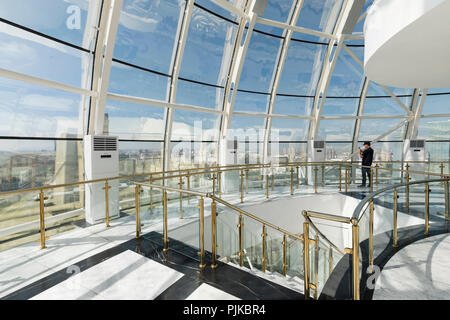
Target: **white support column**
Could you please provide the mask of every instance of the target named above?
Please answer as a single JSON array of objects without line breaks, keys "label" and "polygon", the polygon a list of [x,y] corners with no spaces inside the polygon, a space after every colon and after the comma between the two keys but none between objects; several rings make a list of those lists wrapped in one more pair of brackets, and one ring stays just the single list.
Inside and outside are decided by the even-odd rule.
[{"label": "white support column", "polygon": [[[313,119],[310,123],[310,128],[308,136],[308,140],[316,139],[320,123],[320,119],[329,84],[340,52],[343,44],[342,31],[345,25],[348,16],[353,5],[354,0],[345,0],[338,18],[333,32],[333,36],[328,45],[327,52],[324,58],[324,62],[321,75],[319,81],[314,100],[312,113]],[[334,53],[332,60],[330,61],[335,43],[337,47]]]},{"label": "white support column", "polygon": [[363,116],[365,103],[369,85],[370,84],[370,80],[366,77],[364,83],[362,91],[360,98],[360,101],[358,105],[357,116],[355,125],[353,138],[352,145],[352,153],[354,153],[358,151],[358,144],[359,136],[361,125],[361,117]]},{"label": "white support column", "polygon": [[107,91],[108,87],[113,54],[117,31],[123,0],[105,0],[103,5],[99,32],[98,37],[94,64],[93,81],[93,91],[97,92],[97,98],[92,99],[89,122],[89,134],[103,134],[104,115],[107,98]]},{"label": "white support column", "polygon": [[[168,102],[173,105],[176,101],[176,94],[179,74],[183,57],[187,36],[192,15],[194,0],[187,0],[184,12],[181,21],[181,16],[178,22],[183,21],[179,25],[179,35],[178,40],[174,48],[174,52],[172,56],[172,61],[171,65],[172,71],[172,76],[170,80],[170,85],[168,89]],[[165,125],[164,144],[163,167],[163,171],[169,170],[170,150],[170,142],[172,133],[173,113],[173,108],[169,106],[165,114]]]},{"label": "white support column", "polygon": [[[406,106],[403,103],[390,89],[385,86],[381,84],[377,84],[380,85],[385,91],[385,92],[389,94],[400,106],[408,115],[412,115],[412,113],[410,109]],[[344,49],[361,67],[363,70],[364,68],[364,66],[362,62],[347,46],[343,45]]]},{"label": "white support column", "polygon": [[408,128],[405,139],[416,139],[420,122],[421,117],[423,110],[424,104],[426,100],[428,89],[417,89],[417,98],[415,104],[412,109],[414,116],[410,118],[409,125],[408,123]]},{"label": "white support column", "polygon": [[234,106],[235,98],[243,66],[250,41],[256,21],[257,15],[253,10],[256,0],[250,0],[245,11],[250,19],[244,40],[244,33],[246,29],[247,22],[247,18],[241,18],[235,44],[232,61],[224,91],[223,113],[220,127],[218,160],[220,164],[223,158],[222,155],[223,149],[221,141],[226,137],[231,121]]},{"label": "white support column", "polygon": [[[267,110],[267,114],[269,115],[266,119],[264,135],[263,156],[262,162],[264,163],[268,162],[268,143],[270,138],[270,134],[272,121],[272,117],[270,117],[273,113],[274,104],[275,102],[279,84],[282,73],[284,67],[287,54],[289,47],[290,41],[292,37],[293,31],[292,29],[285,29],[283,32],[284,40],[281,45],[279,51],[276,64],[276,68],[273,75],[272,79],[270,97],[268,106]],[[288,26],[296,26],[304,0],[294,0],[292,8]]]}]

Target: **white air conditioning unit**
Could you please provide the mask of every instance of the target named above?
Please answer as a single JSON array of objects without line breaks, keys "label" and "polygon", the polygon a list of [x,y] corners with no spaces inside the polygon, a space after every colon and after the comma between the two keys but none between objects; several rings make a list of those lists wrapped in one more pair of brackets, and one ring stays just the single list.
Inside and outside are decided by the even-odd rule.
[{"label": "white air conditioning unit", "polygon": [[[408,170],[413,171],[425,171],[426,151],[425,144],[425,140],[410,140],[408,139],[404,141],[404,151],[403,158],[405,163],[404,168],[406,171],[406,163],[408,163]],[[418,175],[417,179],[426,179],[422,175],[420,178]]]},{"label": "white air conditioning unit", "polygon": [[326,161],[326,145],[325,141],[321,140],[311,140],[313,141],[309,141],[309,157],[308,157],[310,162],[322,162]]},{"label": "white air conditioning unit", "polygon": [[238,140],[226,140],[225,160],[225,164],[228,165],[233,165],[237,164],[239,160],[238,157],[239,156],[238,149],[239,144]]},{"label": "white air conditioning unit", "polygon": [[[106,136],[85,135],[84,141],[85,180],[91,180],[115,177],[119,176],[119,164],[118,137]],[[106,217],[105,212],[105,182],[98,182],[85,185],[85,218],[88,223],[94,224],[99,223],[104,221]],[[112,180],[108,182],[110,187],[109,192],[109,216],[111,219],[119,217],[119,180]]]}]

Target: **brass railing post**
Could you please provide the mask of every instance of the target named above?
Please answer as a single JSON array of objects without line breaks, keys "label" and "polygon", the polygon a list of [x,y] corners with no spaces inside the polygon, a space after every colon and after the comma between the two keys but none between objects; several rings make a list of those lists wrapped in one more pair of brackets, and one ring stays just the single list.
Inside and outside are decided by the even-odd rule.
[{"label": "brass railing post", "polygon": [[314,166],[314,189],[316,194],[317,192],[317,186],[318,180],[317,182],[318,176],[318,170],[317,166]]},{"label": "brass railing post", "polygon": [[398,219],[398,192],[396,188],[395,187],[394,192],[393,215],[394,220],[393,225],[394,223],[393,230],[393,247],[396,248],[398,244],[398,223],[397,225]]},{"label": "brass railing post", "polygon": [[247,168],[245,171],[245,193],[248,194],[248,183],[249,171]]},{"label": "brass railing post", "polygon": [[373,199],[370,199],[369,206],[369,267],[371,267],[372,272],[373,270],[372,266],[374,262],[374,246],[373,242],[374,238],[374,206]]},{"label": "brass railing post", "polygon": [[212,259],[211,268],[215,269],[216,268],[217,268],[216,258],[217,246],[216,242],[217,230],[216,219],[217,215],[216,210],[216,202],[213,200],[211,204],[211,223],[212,231],[211,235],[212,237],[211,241],[212,245]]},{"label": "brass railing post", "polygon": [[[154,188],[150,187],[149,194],[150,199],[149,204],[149,209],[151,215],[153,213],[152,208],[153,210],[153,189]],[[150,184],[154,183],[152,181],[152,175],[150,174],[149,180],[149,184]]]},{"label": "brass railing post", "polygon": [[291,165],[290,170],[290,194],[293,195],[294,193],[294,183],[293,179],[294,169]]},{"label": "brass railing post", "polygon": [[376,177],[375,182],[378,187],[378,171],[379,171],[378,169],[379,167],[377,163],[375,166],[375,179]]},{"label": "brass railing post", "polygon": [[271,190],[273,193],[274,189],[274,171],[272,167],[271,183]]},{"label": "brass railing post", "polygon": [[[444,165],[441,161],[440,168],[440,172],[441,178],[443,178],[444,172]],[[441,185],[442,186],[444,182],[442,180]]]},{"label": "brass railing post", "polygon": [[299,170],[299,166],[296,166],[296,178],[297,188],[299,187],[300,183]]},{"label": "brass railing post", "polygon": [[353,296],[354,300],[360,300],[359,277],[359,231],[358,220],[353,218],[352,223],[352,267],[353,271],[352,275],[353,289]]},{"label": "brass railing post", "polygon": [[429,234],[429,191],[430,193],[429,185],[430,184],[426,183],[425,188],[425,233],[424,231],[425,236],[428,236]]},{"label": "brass railing post", "polygon": [[266,235],[267,237],[266,227],[267,226],[263,225],[262,234],[262,271],[265,272],[266,272],[267,268],[267,248]]},{"label": "brass railing post", "polygon": [[242,268],[243,264],[244,253],[243,250],[243,217],[240,213],[238,225],[239,233],[239,264]]},{"label": "brass railing post", "polygon": [[321,175],[322,187],[326,186],[325,185],[325,166],[323,165],[321,165],[321,173],[322,177]]},{"label": "brass railing post", "polygon": [[374,181],[373,176],[373,169],[374,168],[370,167],[370,182],[369,180],[370,186],[370,192],[373,192],[373,179]]},{"label": "brass railing post", "polygon": [[446,177],[446,179],[444,182],[445,201],[445,220],[448,221],[450,220],[450,204],[449,185],[449,177]]},{"label": "brass railing post", "polygon": [[319,241],[319,237],[320,236],[316,235],[314,243],[314,269],[314,288],[315,286],[314,295],[314,299],[317,300],[318,298],[319,278],[318,274],[319,272],[319,256],[320,252]]},{"label": "brass railing post", "polygon": [[[186,174],[187,184],[187,190],[190,190],[190,177],[191,175],[189,170],[187,170],[187,176]],[[190,202],[190,198],[192,197],[188,196],[187,201],[189,204]]]},{"label": "brass railing post", "polygon": [[406,174],[405,179],[407,184],[405,188],[406,193],[405,197],[406,195],[405,205],[408,210],[410,203],[409,199],[410,189],[409,184],[408,184],[410,179],[409,172],[409,165],[410,164],[406,163]]},{"label": "brass railing post", "polygon": [[167,222],[168,216],[168,210],[167,205],[168,207],[167,191],[164,191],[163,194],[163,250],[164,252],[168,251],[168,241],[169,243],[168,234],[168,220]]},{"label": "brass railing post", "polygon": [[309,299],[310,297],[310,288],[309,275],[310,271],[309,260],[310,256],[309,255],[309,245],[310,241],[309,236],[309,223],[307,219],[307,215],[306,212],[303,212],[305,219],[303,226],[303,254],[304,276],[304,289],[305,299]]},{"label": "brass railing post", "polygon": [[[180,201],[179,208],[179,215],[180,219],[183,219],[183,194],[181,191],[179,194],[179,203]],[[182,189],[183,184],[184,184],[182,175],[181,177],[180,175],[179,179],[179,183],[178,184],[180,189]]]},{"label": "brass railing post", "polygon": [[339,190],[341,193],[342,189],[342,167],[343,166],[339,165]]},{"label": "brass railing post", "polygon": [[266,199],[270,198],[269,197],[269,176],[266,172]]},{"label": "brass railing post", "polygon": [[141,187],[138,185],[136,185],[135,188],[135,201],[136,219],[136,238],[140,238],[141,231],[140,212],[140,191]]},{"label": "brass railing post", "polygon": [[348,166],[346,166],[345,169],[345,190],[346,194],[348,190],[348,181],[349,177],[348,172]]},{"label": "brass railing post", "polygon": [[41,249],[45,249],[46,247],[46,245],[45,240],[46,242],[45,233],[45,219],[44,204],[44,200],[48,199],[44,196],[44,192],[41,188],[39,195],[40,213],[40,237]]},{"label": "brass railing post", "polygon": [[109,211],[109,189],[111,188],[109,185],[108,180],[105,180],[105,185],[103,188],[105,191],[105,218],[106,228],[108,228],[110,227],[109,220],[110,222]]},{"label": "brass railing post", "polygon": [[222,192],[221,179],[222,173],[219,169],[218,174],[218,181],[217,179],[218,187],[218,192],[219,196],[222,196]]},{"label": "brass railing post", "polygon": [[283,275],[286,276],[287,274],[287,265],[288,267],[287,260],[287,245],[288,247],[287,235],[285,234],[283,234],[283,269]]},{"label": "brass railing post", "polygon": [[244,172],[245,171],[241,170],[240,177],[241,178],[240,183],[240,189],[241,193],[240,198],[242,204],[244,201],[244,187],[243,182],[244,176]]},{"label": "brass railing post", "polygon": [[330,276],[333,270],[333,250],[331,246],[330,245],[329,252],[329,260],[328,258],[329,266],[329,276]]},{"label": "brass railing post", "polygon": [[205,253],[204,244],[205,240],[204,223],[204,199],[202,196],[199,200],[199,207],[198,205],[199,210],[199,214],[200,222],[199,220],[200,234],[200,263],[199,267],[202,268],[206,267],[205,260]]},{"label": "brass railing post", "polygon": [[216,193],[216,173],[213,173],[212,182],[213,180],[212,185],[212,191],[213,189],[212,194],[215,195]]}]

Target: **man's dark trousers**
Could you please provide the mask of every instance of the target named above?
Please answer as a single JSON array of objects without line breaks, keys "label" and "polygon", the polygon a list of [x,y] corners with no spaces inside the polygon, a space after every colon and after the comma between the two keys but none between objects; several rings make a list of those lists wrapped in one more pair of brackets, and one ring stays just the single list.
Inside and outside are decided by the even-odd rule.
[{"label": "man's dark trousers", "polygon": [[366,175],[367,175],[369,183],[368,185],[370,188],[371,176],[371,168],[362,168],[362,186],[365,186],[366,184]]}]

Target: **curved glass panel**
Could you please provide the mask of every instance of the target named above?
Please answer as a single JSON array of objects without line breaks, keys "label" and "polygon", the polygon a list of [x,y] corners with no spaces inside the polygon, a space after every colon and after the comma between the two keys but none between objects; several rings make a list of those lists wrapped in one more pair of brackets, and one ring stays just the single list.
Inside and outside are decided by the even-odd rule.
[{"label": "curved glass panel", "polygon": [[178,28],[182,15],[185,1],[169,0],[162,1],[156,0],[143,1],[129,0],[124,0],[119,22],[114,51],[114,57],[121,60],[154,70],[166,73],[170,72],[169,68]]},{"label": "curved glass panel", "polygon": [[[401,123],[404,119],[361,119],[361,126],[359,136],[359,141],[371,141],[377,138],[381,135],[387,132],[395,127]],[[405,136],[405,124],[392,133],[380,140],[383,141],[400,141],[404,140]]]},{"label": "curved glass panel", "polygon": [[[342,5],[343,1],[341,0],[305,0],[303,4],[297,26],[315,30],[325,32],[330,34],[332,33]],[[317,36],[305,35],[301,39],[312,40],[317,40]]]},{"label": "curved glass panel", "polygon": [[[406,112],[393,98],[389,97],[390,98],[366,98],[364,105],[363,115],[403,115],[407,116]],[[401,97],[400,99],[407,107],[410,103],[411,97]]]},{"label": "curved glass panel", "polygon": [[321,119],[318,134],[318,140],[341,141],[352,141],[354,128],[355,120],[351,119],[351,120],[347,119],[343,120],[327,120]]},{"label": "curved glass panel", "polygon": [[450,109],[450,94],[430,94],[426,96],[426,97],[422,112],[424,114],[448,114]]},{"label": "curved glass panel", "polygon": [[450,117],[446,118],[422,118],[419,123],[418,136],[420,138],[431,140],[449,140],[450,124]]},{"label": "curved glass panel", "polygon": [[[360,96],[364,80],[363,69],[344,49],[341,49],[329,86],[327,94],[329,96],[349,96],[358,97]],[[353,47],[350,50],[363,62],[363,48]]]},{"label": "curved glass panel", "polygon": [[237,26],[234,24],[209,13],[197,7],[194,7],[189,27],[187,39],[180,71],[180,76],[189,79],[205,82],[210,84],[225,85],[226,78],[229,70],[234,47],[235,37]]},{"label": "curved glass panel", "polygon": [[281,40],[275,37],[266,35],[258,32],[253,32],[250,41],[239,84],[239,89],[252,90],[252,91],[269,92],[272,78],[281,43]]},{"label": "curved glass panel", "polygon": [[0,43],[2,44],[0,48],[0,67],[5,69],[38,77],[48,80],[54,81],[78,87],[89,88],[90,70],[90,54],[48,39],[0,22]]},{"label": "curved glass panel", "polygon": [[[262,18],[268,19],[280,22],[287,23],[292,11],[292,7],[296,1],[290,0],[269,0],[266,9]],[[282,36],[283,32],[283,29],[259,23],[255,27],[255,29],[272,34],[279,36]]]},{"label": "curved glass panel", "polygon": [[275,99],[273,112],[274,114],[293,115],[301,115],[310,116],[312,108],[314,102],[314,98],[309,98],[297,97],[278,95]]},{"label": "curved glass panel", "polygon": [[107,103],[105,112],[108,116],[105,126],[108,128],[110,136],[117,136],[121,139],[152,140],[163,140],[165,124],[163,119],[165,108],[138,104],[127,102],[108,100]]},{"label": "curved glass panel", "polygon": [[327,98],[324,103],[323,111],[322,112],[322,116],[350,115],[356,115],[357,110],[360,99],[358,98]]},{"label": "curved glass panel", "polygon": [[277,93],[301,95],[306,95],[310,96],[315,94],[316,89],[320,76],[322,68],[324,54],[327,50],[327,46],[299,42],[297,41],[291,41],[288,50]]},{"label": "curved glass panel", "polygon": [[244,112],[248,112],[263,113],[267,112],[267,107],[270,99],[270,95],[253,93],[238,91],[236,94],[234,109],[234,111]]},{"label": "curved glass panel", "polygon": [[24,26],[53,37],[87,49],[93,49],[93,43],[94,31],[98,21],[99,1],[95,0],[83,1],[51,0],[17,0],[13,1],[4,1],[0,2],[0,17],[20,25]]},{"label": "curved glass panel", "polygon": [[0,136],[41,137],[83,137],[81,111],[83,98],[80,95],[27,83],[4,78],[0,78]]},{"label": "curved glass panel", "polygon": [[293,119],[273,118],[271,126],[271,139],[273,139],[273,135],[277,135],[279,141],[306,141],[309,127],[309,120],[299,119]]},{"label": "curved glass panel", "polygon": [[177,89],[177,97],[176,102],[180,104],[184,104],[196,106],[213,109],[221,109],[223,104],[223,97],[224,89],[219,87],[205,85],[192,82],[186,81],[179,79]]},{"label": "curved glass panel", "polygon": [[228,139],[234,140],[234,136],[240,141],[250,140],[251,141],[263,141],[265,124],[265,117],[257,117],[239,116],[233,115],[230,127],[228,134]]},{"label": "curved glass panel", "polygon": [[[164,101],[166,98],[166,93],[167,83],[171,80],[167,77],[128,66],[117,62],[112,62],[109,84],[109,92],[114,93],[132,96],[154,99]],[[123,80],[127,78],[127,82]]]},{"label": "curved glass panel", "polygon": [[172,135],[171,140],[181,140],[212,141],[216,141],[218,138],[218,131],[219,119],[218,115],[214,114],[184,110],[174,110],[172,129]]}]

